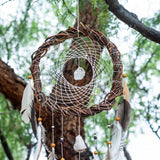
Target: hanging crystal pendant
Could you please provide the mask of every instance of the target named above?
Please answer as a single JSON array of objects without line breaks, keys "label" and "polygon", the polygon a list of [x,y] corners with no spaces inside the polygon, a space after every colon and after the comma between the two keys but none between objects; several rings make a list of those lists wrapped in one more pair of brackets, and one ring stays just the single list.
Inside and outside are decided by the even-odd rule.
[{"label": "hanging crystal pendant", "polygon": [[85,75],[85,70],[81,67],[79,67],[75,70],[74,75],[74,79],[77,80],[82,80],[83,79]]}]

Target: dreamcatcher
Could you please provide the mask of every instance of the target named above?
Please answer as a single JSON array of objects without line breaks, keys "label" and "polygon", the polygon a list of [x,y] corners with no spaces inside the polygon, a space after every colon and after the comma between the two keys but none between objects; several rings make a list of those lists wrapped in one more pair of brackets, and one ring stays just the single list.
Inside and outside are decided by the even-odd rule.
[{"label": "dreamcatcher", "polygon": [[[32,55],[32,63],[30,68],[33,79],[33,85],[31,79],[31,75],[29,78],[29,83],[24,91],[21,111],[23,120],[27,123],[30,121],[33,110],[32,109],[33,104],[38,104],[35,108],[38,116],[37,118],[38,124],[36,132],[38,141],[35,159],[38,159],[40,150],[42,146],[42,142],[45,146],[45,130],[43,126],[43,121],[41,117],[41,110],[45,108],[47,114],[52,114],[52,135],[51,152],[46,145],[45,147],[49,153],[49,160],[56,160],[54,136],[55,129],[54,124],[54,114],[60,114],[61,116],[62,130],[61,128],[62,133],[60,139],[62,156],[61,160],[64,160],[63,153],[63,145],[64,141],[63,136],[63,117],[65,116],[74,115],[79,117],[79,133],[75,139],[75,143],[73,147],[75,151],[80,153],[84,151],[87,147],[80,134],[80,120],[81,116],[85,116],[94,115],[104,110],[110,110],[115,103],[115,99],[123,94],[124,90],[124,95],[128,96],[126,84],[123,91],[122,82],[122,72],[123,68],[120,53],[115,45],[99,31],[91,29],[91,28],[80,23],[80,27],[76,28],[69,27],[66,31],[62,31],[55,35],[47,38],[43,44]],[[127,97],[118,108],[116,121],[113,127],[113,143],[110,141],[107,142],[108,148],[107,160],[112,158],[116,151],[119,157],[120,150],[123,146],[122,141],[124,142],[124,132],[127,130],[123,128],[123,124],[126,118],[124,115],[120,115],[120,112],[126,112],[129,105]],[[43,90],[42,77],[40,77],[41,71],[40,65],[42,60],[49,54],[54,54],[53,52],[54,46],[64,43],[67,39],[71,39],[71,43],[68,49],[58,53],[60,57],[52,66],[45,64],[45,68],[49,68],[48,74],[55,81],[51,92],[47,96]],[[100,89],[103,93],[102,100],[97,100],[98,104],[95,99],[92,103],[92,97],[95,97],[97,93],[97,88],[100,88],[100,83],[103,83],[102,78],[108,78],[104,86],[106,87]],[[108,49],[109,54],[107,60],[103,59],[103,51],[104,47]],[[119,143],[116,148],[114,142],[118,139]],[[95,150],[95,159],[98,154]],[[94,139],[96,140],[98,136],[94,135]],[[119,111],[119,108],[123,108],[123,111]],[[106,65],[102,64],[103,60]],[[98,94],[101,95],[101,94],[98,90]],[[129,111],[125,114],[128,115]],[[101,81],[97,81],[98,78]]]}]

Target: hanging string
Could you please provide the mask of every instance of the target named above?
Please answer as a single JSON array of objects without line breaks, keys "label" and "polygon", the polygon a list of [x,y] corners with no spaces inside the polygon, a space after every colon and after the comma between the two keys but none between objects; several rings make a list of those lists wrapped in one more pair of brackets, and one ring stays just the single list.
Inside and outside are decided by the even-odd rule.
[{"label": "hanging string", "polygon": [[110,142],[111,138],[111,122],[110,118],[111,118],[109,114],[109,111],[107,111],[108,119],[108,126],[107,124],[108,130],[107,128],[108,134],[108,139]]},{"label": "hanging string", "polygon": [[97,138],[96,125],[97,121],[96,123],[96,117],[97,115],[95,113],[94,118],[94,124],[95,130],[94,137],[93,137],[95,141],[95,147],[97,150]]},{"label": "hanging string", "polygon": [[63,113],[61,113],[61,140],[60,138],[61,146],[61,155],[63,159],[63,144],[64,140],[63,133],[63,120],[64,122],[63,117]]},{"label": "hanging string", "polygon": [[[41,117],[41,106],[40,104],[39,111],[39,115],[37,116]],[[41,98],[39,101],[41,102]]]},{"label": "hanging string", "polygon": [[79,22],[80,24],[79,19],[80,14],[79,5],[79,0],[77,0],[77,24],[78,36],[79,38]]},{"label": "hanging string", "polygon": [[79,127],[78,132],[79,130],[79,136],[80,134],[80,115],[78,116],[79,122]]},{"label": "hanging string", "polygon": [[106,160],[110,160],[111,158],[110,147],[111,149],[111,125],[112,127],[111,122],[111,114],[110,116],[109,111],[107,111],[107,118],[108,116],[107,125],[107,130],[108,134],[107,132],[108,138],[107,142],[108,148],[107,155],[106,156]]},{"label": "hanging string", "polygon": [[[80,120],[80,116],[79,114],[78,119],[79,127],[78,125],[79,128],[78,129],[79,135],[81,135],[80,132],[81,127],[79,126],[81,125]],[[80,151],[79,154],[79,160],[80,160],[81,155],[80,157]]]},{"label": "hanging string", "polygon": [[49,160],[57,160],[57,157],[55,153],[55,149],[54,136],[54,128],[55,130],[54,121],[54,113],[52,108],[52,127],[51,125],[52,130],[52,134],[51,141],[52,139],[51,147],[52,149],[48,157]]},{"label": "hanging string", "polygon": [[55,129],[54,122],[54,117],[53,108],[52,110],[52,143],[54,143],[54,127]]},{"label": "hanging string", "polygon": [[96,150],[94,152],[94,160],[96,160],[98,157],[97,144],[97,140],[96,127],[95,128],[96,124],[96,113],[94,116],[94,124],[95,130],[94,137],[93,137],[95,141],[95,148]]}]

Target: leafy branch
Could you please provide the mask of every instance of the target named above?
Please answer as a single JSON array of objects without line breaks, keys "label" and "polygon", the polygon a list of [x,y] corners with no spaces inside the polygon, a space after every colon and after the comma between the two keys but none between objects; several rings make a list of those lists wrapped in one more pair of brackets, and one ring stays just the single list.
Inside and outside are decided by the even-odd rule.
[{"label": "leafy branch", "polygon": [[118,1],[119,0],[105,0],[105,1],[109,6],[109,10],[119,19],[125,23],[130,27],[134,29],[140,33],[141,34],[148,39],[157,43],[160,43],[160,32],[154,29],[149,27],[144,24],[138,19],[137,15],[131,12],[130,12],[123,7]]}]

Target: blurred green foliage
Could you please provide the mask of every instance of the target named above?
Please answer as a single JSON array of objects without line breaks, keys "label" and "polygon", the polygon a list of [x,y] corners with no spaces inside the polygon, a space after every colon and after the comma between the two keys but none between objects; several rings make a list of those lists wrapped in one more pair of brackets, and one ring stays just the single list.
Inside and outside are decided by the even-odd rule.
[{"label": "blurred green foliage", "polygon": [[[2,60],[14,67],[15,72],[26,79],[29,75],[30,57],[33,52],[42,44],[45,38],[65,29],[69,26],[73,26],[75,24],[78,10],[77,9],[77,1],[69,0],[58,0],[54,1],[50,0],[42,1],[25,0],[22,4],[17,6],[17,10],[15,15],[8,15],[0,16],[0,47],[1,49],[0,56]],[[128,76],[128,84],[131,94],[131,99],[133,99],[132,116],[129,132],[134,134],[134,128],[137,124],[137,119],[145,119],[151,126],[153,131],[157,130],[158,125],[160,126],[159,104],[160,94],[152,94],[156,88],[157,85],[160,81],[159,77],[160,75],[160,62],[159,58],[160,52],[160,46],[139,35],[134,44],[132,51],[133,52],[127,53],[128,62],[124,61],[125,70]],[[26,148],[28,144],[30,144],[32,132],[30,126],[23,123],[18,111],[13,110],[11,104],[0,94],[0,126],[12,152],[14,158],[17,160],[26,158],[27,152]],[[98,28],[106,35],[110,37],[117,34],[119,30],[119,23],[113,15],[108,10],[104,0],[90,0],[93,8],[93,13],[98,19]],[[108,114],[106,111],[96,115],[96,120],[92,117],[87,118],[85,122],[86,139],[91,149],[95,149],[95,142],[93,139],[94,132],[101,130],[103,137],[98,137],[97,144],[98,142],[98,148],[106,148],[106,142],[108,139],[108,130],[106,125],[108,122]],[[160,30],[159,26],[160,20],[160,13],[156,13],[152,19],[141,19],[145,24]],[[5,160],[6,156],[0,144],[0,155],[1,160]],[[80,0],[80,12],[85,5],[87,1],[85,0]],[[46,56],[50,61],[54,61],[56,53],[52,53],[51,56]],[[101,159],[104,159],[104,153],[99,150],[99,155]],[[96,97],[94,94],[91,98],[91,103],[93,103]],[[45,66],[42,66],[42,74],[45,74]],[[9,2],[4,5],[0,5],[0,9],[12,2]],[[96,90],[97,94],[102,90],[98,87]],[[110,120],[113,124],[114,114]],[[107,74],[105,77],[100,77],[98,79],[107,78]],[[64,47],[68,45],[68,42],[65,42]],[[109,84],[104,83],[102,88]],[[54,79],[51,83],[55,84]],[[102,57],[101,59],[102,63],[104,60]],[[117,104],[113,107],[116,109]],[[99,10],[97,13],[97,7]],[[134,31],[133,34],[137,34]],[[107,73],[106,69],[105,73]]]}]

